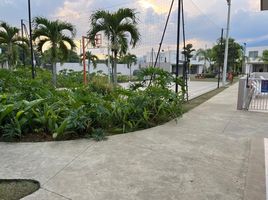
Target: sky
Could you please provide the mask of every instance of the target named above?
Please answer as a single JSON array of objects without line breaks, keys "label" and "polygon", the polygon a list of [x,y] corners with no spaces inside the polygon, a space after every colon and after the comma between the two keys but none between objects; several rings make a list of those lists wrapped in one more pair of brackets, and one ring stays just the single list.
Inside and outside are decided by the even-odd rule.
[{"label": "sky", "polygon": [[[142,38],[134,52],[140,55],[142,55],[154,48],[155,50],[158,48],[167,15],[172,0],[31,0],[32,16],[42,16],[53,20],[57,19],[70,22],[76,26],[77,32],[76,39],[79,40],[81,36],[86,34],[89,29],[89,18],[93,11],[102,9],[112,11],[116,11],[118,8],[127,7],[136,9],[140,23],[139,28]],[[185,16],[185,30],[187,43],[192,43],[195,49],[202,48],[208,48],[212,46],[220,36],[222,27],[226,30],[227,12],[227,5],[226,0],[186,0],[184,4]],[[242,44],[247,43],[248,46],[268,46],[268,11],[260,11],[260,0],[232,0],[231,15],[231,24],[230,33],[231,37],[235,38],[238,43]],[[0,0],[0,20],[5,21],[14,26],[20,27],[20,20],[24,19],[26,23],[28,19],[27,0]],[[172,10],[172,14],[168,25],[166,34],[163,45],[162,50],[171,49],[175,49],[176,43],[177,17],[177,1],[176,1]],[[105,53],[104,49],[98,51]]]}]

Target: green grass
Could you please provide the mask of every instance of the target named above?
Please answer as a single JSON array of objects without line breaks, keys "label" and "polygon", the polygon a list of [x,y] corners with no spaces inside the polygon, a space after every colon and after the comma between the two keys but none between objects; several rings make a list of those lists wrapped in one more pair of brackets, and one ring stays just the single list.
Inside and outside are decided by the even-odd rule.
[{"label": "green grass", "polygon": [[201,79],[200,77],[200,79],[193,77],[191,77],[190,80],[192,81],[205,82],[218,82],[218,79],[216,78],[205,78]]},{"label": "green grass", "polygon": [[40,188],[40,184],[36,181],[30,180],[1,180],[0,178],[0,200],[18,200],[22,198],[31,194],[36,191]]},{"label": "green grass", "polygon": [[187,102],[183,104],[183,113],[185,113],[200,105],[208,100],[221,92],[227,88],[221,88],[217,89],[204,94]]}]

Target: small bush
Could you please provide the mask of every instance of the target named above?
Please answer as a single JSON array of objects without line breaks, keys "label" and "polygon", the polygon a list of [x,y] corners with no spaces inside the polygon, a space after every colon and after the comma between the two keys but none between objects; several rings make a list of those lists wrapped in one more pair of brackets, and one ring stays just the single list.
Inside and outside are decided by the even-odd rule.
[{"label": "small bush", "polygon": [[101,141],[106,139],[106,135],[107,135],[103,129],[97,128],[99,129],[93,129],[92,134],[91,132],[91,137],[96,141]]},{"label": "small bush", "polygon": [[204,78],[215,78],[216,76],[216,75],[212,73],[206,74],[208,73],[204,74]]}]

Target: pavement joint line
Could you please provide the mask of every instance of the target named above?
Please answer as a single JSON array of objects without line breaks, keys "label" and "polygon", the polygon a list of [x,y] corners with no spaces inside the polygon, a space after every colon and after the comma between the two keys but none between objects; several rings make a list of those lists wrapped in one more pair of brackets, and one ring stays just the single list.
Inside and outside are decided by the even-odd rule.
[{"label": "pavement joint line", "polygon": [[268,139],[266,138],[264,138],[264,147],[265,163],[265,178],[266,182],[265,180],[266,184],[266,200],[268,200],[268,194],[267,196],[268,188],[268,179],[267,181],[268,175],[268,154],[267,156],[268,150]]},{"label": "pavement joint line", "polygon": [[85,148],[85,149],[80,152],[69,162],[61,169],[57,172],[51,177],[46,181],[45,180],[44,184],[41,184],[44,186],[52,179],[55,177],[65,169],[69,166],[76,160],[84,153],[89,149],[94,146],[94,144],[90,144],[86,147]]},{"label": "pavement joint line", "polygon": [[248,150],[246,162],[245,169],[246,167],[245,172],[245,178],[243,192],[242,196],[243,194],[243,199],[245,199],[245,195],[247,194],[245,194],[247,186],[248,176],[249,171],[250,157],[252,153],[252,145],[251,140],[248,136],[247,140],[248,138]]},{"label": "pavement joint line", "polygon": [[228,121],[225,126],[222,132],[222,133],[226,133],[225,132],[227,128],[233,120],[235,117],[236,116],[232,116]]},{"label": "pavement joint line", "polygon": [[53,191],[47,189],[43,187],[39,188],[42,189],[46,191],[61,197],[68,200],[72,200],[72,199],[64,196]]}]

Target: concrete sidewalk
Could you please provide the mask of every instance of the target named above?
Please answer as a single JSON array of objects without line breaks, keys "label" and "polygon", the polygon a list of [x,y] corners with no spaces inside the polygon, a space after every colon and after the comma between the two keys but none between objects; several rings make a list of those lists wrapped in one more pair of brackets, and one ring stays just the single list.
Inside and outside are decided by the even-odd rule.
[{"label": "concrete sidewalk", "polygon": [[106,141],[98,143],[86,140],[59,142],[37,143],[24,143],[14,144],[0,143],[0,177],[9,179],[16,178],[34,179],[40,181],[42,189],[23,199],[28,200],[63,200],[67,199],[80,200],[240,200],[244,199],[253,200],[265,200],[265,179],[264,168],[263,139],[268,133],[267,114],[240,111],[236,111],[237,91],[237,85],[234,85],[205,103],[186,114],[177,122],[171,122],[158,127],[129,134],[113,136]]},{"label": "concrete sidewalk", "polygon": [[[201,95],[216,89],[218,84],[217,82],[198,81],[197,81],[188,81],[188,87],[189,93],[188,91],[189,97],[189,99],[192,99],[197,97]],[[120,85],[124,88],[129,88],[132,83],[120,83]],[[175,85],[170,88],[173,89],[175,92]],[[179,90],[181,89],[179,86]],[[220,85],[222,85],[221,82]]]}]

